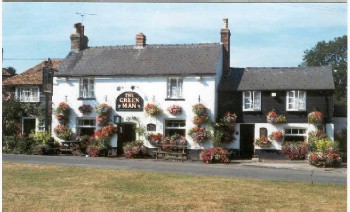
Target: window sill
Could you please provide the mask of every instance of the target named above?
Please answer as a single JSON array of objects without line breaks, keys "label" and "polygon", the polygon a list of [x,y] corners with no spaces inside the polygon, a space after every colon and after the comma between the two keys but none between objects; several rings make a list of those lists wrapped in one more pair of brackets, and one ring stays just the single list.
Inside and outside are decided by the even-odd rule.
[{"label": "window sill", "polygon": [[261,110],[243,110],[243,112],[261,112]]},{"label": "window sill", "polygon": [[86,98],[80,97],[76,100],[96,100],[96,98],[95,97],[91,98]]},{"label": "window sill", "polygon": [[181,98],[166,98],[165,101],[185,101],[185,99]]}]

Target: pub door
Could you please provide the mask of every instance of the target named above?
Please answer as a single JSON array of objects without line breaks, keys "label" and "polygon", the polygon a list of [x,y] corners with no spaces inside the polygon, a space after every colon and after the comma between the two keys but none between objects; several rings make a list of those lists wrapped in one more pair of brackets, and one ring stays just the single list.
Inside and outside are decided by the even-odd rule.
[{"label": "pub door", "polygon": [[124,144],[136,140],[136,131],[135,133],[136,124],[132,123],[124,123],[120,124],[121,127],[119,128],[118,135],[117,154],[118,155],[123,155],[123,148]]},{"label": "pub door", "polygon": [[240,157],[243,159],[251,159],[254,153],[254,128],[255,128],[254,124],[240,124]]}]

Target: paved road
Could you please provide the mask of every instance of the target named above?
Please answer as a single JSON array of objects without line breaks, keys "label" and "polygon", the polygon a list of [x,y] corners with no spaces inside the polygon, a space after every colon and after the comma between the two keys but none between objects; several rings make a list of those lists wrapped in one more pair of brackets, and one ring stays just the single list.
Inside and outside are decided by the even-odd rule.
[{"label": "paved road", "polygon": [[288,166],[278,166],[273,164],[260,166],[256,163],[233,163],[228,165],[226,164],[204,164],[200,162],[194,162],[190,161],[186,162],[158,161],[152,159],[138,160],[131,160],[116,158],[91,158],[68,156],[43,156],[25,155],[3,154],[2,160],[8,162],[24,162],[36,164],[51,164],[68,166],[91,167],[111,169],[133,170],[137,170],[168,173],[184,174],[202,176],[219,176],[237,178],[243,178],[267,180],[320,183],[325,183],[345,185],[347,176],[346,169],[318,169],[314,168],[306,169],[300,169],[296,166],[288,168]]}]

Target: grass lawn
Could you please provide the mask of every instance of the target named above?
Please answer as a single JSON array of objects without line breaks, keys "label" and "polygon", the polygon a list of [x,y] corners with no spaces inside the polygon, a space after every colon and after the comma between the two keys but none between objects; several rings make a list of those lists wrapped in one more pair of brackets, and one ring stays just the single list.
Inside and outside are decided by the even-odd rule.
[{"label": "grass lawn", "polygon": [[37,165],[21,163],[11,163],[5,162],[2,167],[3,171],[2,197],[3,209],[18,210],[26,211],[40,209],[81,210],[100,210],[98,211],[129,209],[158,209],[162,210],[175,209],[208,209],[281,209],[304,210],[333,210],[346,211],[346,186],[282,182],[274,182],[270,181],[237,179],[220,177],[209,177],[174,174],[168,174],[140,171],[130,171],[58,166],[50,165]]}]

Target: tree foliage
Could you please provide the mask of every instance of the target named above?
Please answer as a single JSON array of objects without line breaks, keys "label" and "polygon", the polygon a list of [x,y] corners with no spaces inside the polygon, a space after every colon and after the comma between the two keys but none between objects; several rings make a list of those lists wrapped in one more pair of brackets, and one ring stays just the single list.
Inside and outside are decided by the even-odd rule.
[{"label": "tree foliage", "polygon": [[318,42],[314,47],[309,50],[304,51],[304,54],[302,66],[325,66],[329,65],[332,66],[333,73],[335,86],[335,96],[336,102],[341,103],[345,103],[347,94],[347,36],[345,35],[341,37],[336,37],[335,39],[328,42],[322,41]]},{"label": "tree foliage", "polygon": [[12,75],[16,75],[16,69],[12,67],[7,67],[6,69],[8,73]]}]

